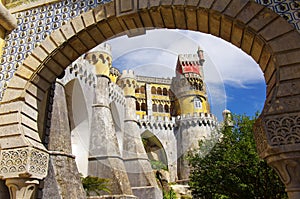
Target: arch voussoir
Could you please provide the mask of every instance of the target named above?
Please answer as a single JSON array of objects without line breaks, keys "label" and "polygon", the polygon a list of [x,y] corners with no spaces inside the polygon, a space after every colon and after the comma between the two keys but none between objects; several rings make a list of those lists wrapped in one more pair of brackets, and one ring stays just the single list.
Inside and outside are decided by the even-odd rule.
[{"label": "arch voussoir", "polygon": [[221,14],[218,12],[210,12],[209,19],[209,30],[210,34],[211,34],[218,37],[220,36],[221,19]]},{"label": "arch voussoir", "polygon": [[[230,42],[231,38],[231,34],[233,23],[232,19],[228,17],[223,15],[221,19],[220,36],[220,37],[229,42]],[[248,43],[246,42],[242,42],[244,43],[244,48],[246,48],[245,45],[245,43]],[[245,36],[245,31],[244,34]]]},{"label": "arch voussoir", "polygon": [[296,49],[300,49],[300,39],[299,32],[298,32],[295,30],[288,32],[285,34],[270,41],[268,43],[272,49],[273,53],[281,53],[285,51],[290,51]]}]

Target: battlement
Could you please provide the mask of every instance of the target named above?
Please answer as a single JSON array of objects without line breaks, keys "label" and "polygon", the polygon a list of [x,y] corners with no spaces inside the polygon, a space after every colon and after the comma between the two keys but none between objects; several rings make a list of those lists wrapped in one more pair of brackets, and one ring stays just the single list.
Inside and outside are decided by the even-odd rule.
[{"label": "battlement", "polygon": [[140,116],[138,114],[137,117],[138,124],[140,127],[141,128],[148,129],[173,130],[176,124],[176,120],[175,117],[169,118],[170,117],[152,116],[148,116],[146,115],[142,118],[138,117]]},{"label": "battlement", "polygon": [[116,84],[112,82],[110,82],[109,85],[109,102],[112,103],[110,102],[115,102],[119,103],[123,105],[125,105],[125,100],[124,91]]},{"label": "battlement", "polygon": [[110,72],[112,75],[119,76],[120,76],[121,73],[120,72],[117,68],[112,67],[110,68]]},{"label": "battlement", "polygon": [[121,75],[120,78],[120,79],[127,78],[136,79],[136,77],[133,70],[123,70]]},{"label": "battlement", "polygon": [[90,51],[89,52],[89,53],[96,52],[105,53],[110,55],[111,57],[112,52],[112,48],[110,44],[106,43],[102,43],[95,48]]},{"label": "battlement", "polygon": [[196,113],[196,112],[192,114],[183,114],[179,116],[176,117],[176,122],[177,126],[189,126],[193,125],[193,126],[197,125],[200,126],[204,125],[205,126],[216,127],[218,126],[218,122],[216,117],[213,114],[209,113]]},{"label": "battlement", "polygon": [[166,84],[171,85],[172,81],[172,79],[170,78],[164,78],[154,77],[140,76],[136,76],[138,82],[152,83],[161,84]]},{"label": "battlement", "polygon": [[68,82],[76,78],[80,81],[86,85],[91,87],[95,87],[95,78],[96,80],[94,69],[93,67],[89,67],[89,66],[88,62],[81,57],[66,68],[64,78],[60,80],[62,82],[66,84]]},{"label": "battlement", "polygon": [[158,129],[156,128],[165,129],[169,129],[171,130],[176,127],[185,126],[202,126],[217,127],[218,123],[217,119],[213,114],[209,113],[196,113],[192,114],[183,114],[179,116],[168,118],[170,117],[150,116],[145,115],[142,119],[138,114],[137,116],[137,120],[140,127],[141,128]]},{"label": "battlement", "polygon": [[179,53],[178,58],[180,62],[186,61],[191,62],[195,62],[199,61],[199,58],[197,54],[180,54]]}]

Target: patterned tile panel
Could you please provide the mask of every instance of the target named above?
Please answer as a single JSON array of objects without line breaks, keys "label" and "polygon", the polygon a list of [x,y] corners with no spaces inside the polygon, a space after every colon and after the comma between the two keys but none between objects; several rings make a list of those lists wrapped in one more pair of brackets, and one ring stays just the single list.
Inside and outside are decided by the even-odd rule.
[{"label": "patterned tile panel", "polygon": [[256,0],[256,2],[265,6],[269,8],[280,15],[284,18],[291,24],[299,31],[300,31],[300,1],[298,0]]},{"label": "patterned tile panel", "polygon": [[94,8],[101,4],[112,1],[110,0],[91,0],[87,1],[77,0],[66,0],[59,2],[47,5],[46,5],[13,14],[16,18],[18,23],[18,27],[5,37],[6,44],[3,50],[3,55],[0,61],[0,101],[2,100],[3,94],[8,82],[11,78],[18,67],[22,62],[40,42],[44,40],[50,33],[64,25],[68,21],[84,12]]}]

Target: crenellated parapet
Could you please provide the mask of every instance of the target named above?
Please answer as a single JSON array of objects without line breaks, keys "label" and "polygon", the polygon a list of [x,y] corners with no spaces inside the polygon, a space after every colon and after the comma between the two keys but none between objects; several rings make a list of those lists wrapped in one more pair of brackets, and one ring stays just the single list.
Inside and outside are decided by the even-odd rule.
[{"label": "crenellated parapet", "polygon": [[121,79],[129,79],[127,78],[132,79],[136,79],[136,76],[133,70],[123,70],[121,75],[120,78]]},{"label": "crenellated parapet", "polygon": [[200,126],[216,127],[218,126],[218,122],[216,117],[213,114],[209,113],[196,113],[196,112],[192,114],[183,114],[179,116],[176,117],[176,125],[179,126],[197,126],[202,127]]},{"label": "crenellated parapet", "polygon": [[123,70],[123,71],[117,82],[117,83],[124,91],[125,96],[128,96],[135,97],[135,92],[137,81],[136,82],[136,77],[133,70]]},{"label": "crenellated parapet", "polygon": [[96,49],[85,54],[84,59],[88,61],[89,63],[95,67],[95,71],[96,75],[105,76],[109,78],[110,74],[110,69],[112,66],[112,62],[111,47],[110,45],[106,43],[102,43]]},{"label": "crenellated parapet", "polygon": [[117,80],[121,74],[119,70],[117,68],[111,67],[110,70],[110,74],[109,75],[112,82],[116,83],[117,81]]},{"label": "crenellated parapet", "polygon": [[109,84],[109,100],[110,104],[112,102],[116,102],[124,106],[125,104],[125,100],[124,91],[116,84],[112,82],[110,83]]},{"label": "crenellated parapet", "polygon": [[170,78],[162,78],[156,77],[140,76],[136,76],[137,81],[140,82],[149,83],[149,82],[157,84],[164,84],[171,85],[172,81],[172,79]]},{"label": "crenellated parapet", "polygon": [[144,118],[139,118],[141,117],[137,116],[138,122],[139,127],[143,129],[157,129],[164,130],[162,129],[169,130],[167,129],[171,130],[175,129],[176,121],[175,117],[170,118],[168,117],[152,116],[148,116],[146,115],[142,117]]},{"label": "crenellated parapet", "polygon": [[71,65],[67,67],[65,71],[64,78],[59,81],[63,82],[65,84],[76,78],[84,85],[91,87],[95,87],[95,80],[96,78],[94,68],[90,66],[90,64],[85,60],[81,58],[79,58],[79,59],[71,64]]},{"label": "crenellated parapet", "polygon": [[178,60],[180,64],[184,66],[188,66],[191,65],[200,67],[202,65],[199,59],[199,56],[196,54],[179,54],[178,56]]}]

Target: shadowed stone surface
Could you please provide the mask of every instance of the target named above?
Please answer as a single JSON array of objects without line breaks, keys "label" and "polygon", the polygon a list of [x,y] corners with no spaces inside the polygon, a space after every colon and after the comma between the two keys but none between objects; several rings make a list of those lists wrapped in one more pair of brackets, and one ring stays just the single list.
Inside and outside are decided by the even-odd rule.
[{"label": "shadowed stone surface", "polygon": [[48,175],[44,181],[43,198],[59,199],[66,198],[85,198],[85,192],[82,185],[77,167],[75,161],[75,157],[71,155],[71,136],[68,117],[66,99],[64,88],[60,83],[56,83],[56,87],[55,91],[50,131],[50,138],[48,148],[50,151],[50,164],[48,172]]},{"label": "shadowed stone surface", "polygon": [[132,195],[131,188],[123,161],[121,157],[111,112],[109,108],[109,98],[108,87],[109,79],[104,76],[98,75],[96,79],[96,83],[94,103],[92,110],[92,124],[91,128],[90,149],[90,153],[88,171],[88,175],[111,179],[110,180],[111,185],[110,187],[112,194],[117,195]]}]

